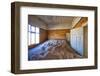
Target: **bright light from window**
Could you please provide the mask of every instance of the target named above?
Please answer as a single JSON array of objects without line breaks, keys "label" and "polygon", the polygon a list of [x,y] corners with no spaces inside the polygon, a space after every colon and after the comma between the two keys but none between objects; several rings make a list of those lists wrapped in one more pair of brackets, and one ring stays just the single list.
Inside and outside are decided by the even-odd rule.
[{"label": "bright light from window", "polygon": [[37,33],[36,36],[36,43],[39,43],[39,33]]},{"label": "bright light from window", "polygon": [[39,33],[39,29],[40,28],[36,27],[36,33]]},{"label": "bright light from window", "polygon": [[31,44],[35,44],[35,33],[31,33]]},{"label": "bright light from window", "polygon": [[39,35],[40,31],[39,33],[39,28],[31,25],[28,25],[28,45],[37,44],[39,43],[39,39],[40,39],[39,37],[40,33]]},{"label": "bright light from window", "polygon": [[28,32],[28,45],[32,44],[29,42],[31,42],[30,39],[31,41],[30,36],[30,32]]},{"label": "bright light from window", "polygon": [[35,32],[35,27],[33,26],[31,26],[31,32]]}]

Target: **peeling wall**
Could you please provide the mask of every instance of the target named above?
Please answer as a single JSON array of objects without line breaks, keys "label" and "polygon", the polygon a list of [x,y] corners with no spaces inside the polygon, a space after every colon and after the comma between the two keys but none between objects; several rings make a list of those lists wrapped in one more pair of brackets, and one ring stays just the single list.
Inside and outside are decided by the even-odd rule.
[{"label": "peeling wall", "polygon": [[87,51],[88,47],[87,45],[88,43],[88,37],[87,39],[88,35],[87,32],[88,34],[88,29],[86,28],[85,30],[84,27],[87,27],[88,22],[88,18],[86,17],[82,17],[79,21],[71,30],[70,35],[71,35],[70,40],[71,47],[74,49],[80,54],[85,57],[87,57],[87,55],[88,49]]},{"label": "peeling wall", "polygon": [[69,24],[65,23],[67,24],[62,24],[52,25],[48,25],[48,30],[52,30],[59,29],[71,29],[71,24]]},{"label": "peeling wall", "polygon": [[82,55],[83,55],[83,47],[84,49],[83,44],[83,27],[78,27],[80,28],[72,29],[71,32],[71,47],[76,50],[76,51]]},{"label": "peeling wall", "polygon": [[43,29],[40,28],[40,43],[45,42],[48,38],[47,30]]},{"label": "peeling wall", "polygon": [[60,30],[56,29],[58,30],[48,30],[48,39],[66,39],[66,33],[70,33],[70,30],[68,29],[58,29]]}]

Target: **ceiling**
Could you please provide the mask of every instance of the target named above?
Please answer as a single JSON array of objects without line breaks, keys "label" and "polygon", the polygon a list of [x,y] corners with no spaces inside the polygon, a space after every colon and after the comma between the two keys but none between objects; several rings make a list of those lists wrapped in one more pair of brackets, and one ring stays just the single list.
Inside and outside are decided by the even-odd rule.
[{"label": "ceiling", "polygon": [[72,24],[72,22],[75,17],[67,16],[54,16],[40,15],[30,15],[31,18],[37,18],[44,23],[48,25],[52,25],[65,24]]},{"label": "ceiling", "polygon": [[73,18],[75,17],[65,16],[49,16],[41,15],[37,15],[38,19],[42,21],[48,25],[52,25],[63,24],[72,24]]},{"label": "ceiling", "polygon": [[37,26],[43,28],[45,27],[47,29],[71,29],[73,25],[74,22],[74,25],[77,21],[77,18],[81,18],[80,17],[72,16],[56,16],[42,15],[28,15],[28,22],[29,24]]}]

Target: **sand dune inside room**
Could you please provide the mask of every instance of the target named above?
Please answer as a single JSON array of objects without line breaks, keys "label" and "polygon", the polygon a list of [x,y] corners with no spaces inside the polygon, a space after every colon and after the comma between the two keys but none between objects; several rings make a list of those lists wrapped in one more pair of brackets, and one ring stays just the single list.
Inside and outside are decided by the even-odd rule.
[{"label": "sand dune inside room", "polygon": [[58,16],[36,15],[28,15],[28,58],[29,62],[31,60],[42,60],[65,59],[70,59],[83,58],[87,58],[88,56],[88,52],[87,48],[88,48],[87,44],[88,40],[88,21],[87,17],[82,17],[66,16]]}]

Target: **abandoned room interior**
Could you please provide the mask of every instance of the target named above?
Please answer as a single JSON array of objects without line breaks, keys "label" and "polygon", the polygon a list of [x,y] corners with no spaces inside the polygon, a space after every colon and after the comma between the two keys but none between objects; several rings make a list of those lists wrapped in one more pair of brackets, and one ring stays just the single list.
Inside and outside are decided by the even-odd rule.
[{"label": "abandoned room interior", "polygon": [[28,60],[39,60],[62,59],[70,59],[83,58],[87,58],[88,56],[88,18],[86,17],[63,16],[59,16],[43,15],[28,15]]}]

